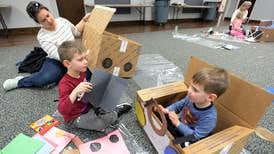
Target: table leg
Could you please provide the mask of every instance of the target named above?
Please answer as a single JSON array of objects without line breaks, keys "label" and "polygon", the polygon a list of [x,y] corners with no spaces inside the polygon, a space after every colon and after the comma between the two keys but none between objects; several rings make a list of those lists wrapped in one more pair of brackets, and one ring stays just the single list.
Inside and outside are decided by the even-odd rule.
[{"label": "table leg", "polygon": [[178,6],[176,14],[176,19],[178,19],[178,15],[180,10],[180,6],[179,8]]},{"label": "table leg", "polygon": [[173,10],[173,17],[171,18],[175,19],[175,15],[176,7],[174,5]]},{"label": "table leg", "polygon": [[8,29],[5,22],[3,17],[1,13],[0,14],[0,21],[2,25],[4,31],[4,35],[7,36],[8,36]]}]

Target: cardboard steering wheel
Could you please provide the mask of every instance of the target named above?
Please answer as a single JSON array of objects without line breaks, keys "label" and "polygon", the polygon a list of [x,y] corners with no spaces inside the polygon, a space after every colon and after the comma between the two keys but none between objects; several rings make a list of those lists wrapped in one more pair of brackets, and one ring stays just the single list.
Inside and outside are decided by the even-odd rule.
[{"label": "cardboard steering wheel", "polygon": [[[166,118],[163,112],[159,109],[157,101],[154,99],[150,99],[152,100],[147,101],[145,105],[147,108],[148,119],[151,125],[153,130],[160,136],[164,136],[167,130],[167,123]],[[160,128],[158,128],[156,127],[154,122],[155,120],[153,122],[153,117],[152,113],[154,112],[158,112],[161,118],[161,122],[163,123],[160,124]]]}]

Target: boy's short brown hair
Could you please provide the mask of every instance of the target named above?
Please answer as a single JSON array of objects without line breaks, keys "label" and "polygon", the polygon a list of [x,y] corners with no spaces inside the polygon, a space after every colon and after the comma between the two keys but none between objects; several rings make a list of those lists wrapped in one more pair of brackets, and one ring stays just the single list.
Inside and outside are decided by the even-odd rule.
[{"label": "boy's short brown hair", "polygon": [[226,90],[229,84],[229,76],[226,70],[222,68],[216,67],[212,67],[214,68],[205,68],[196,73],[192,76],[192,82],[196,84],[199,84],[204,86],[204,91],[207,93],[213,93],[217,95],[218,97],[222,95]]},{"label": "boy's short brown hair", "polygon": [[58,53],[60,58],[60,61],[63,62],[64,60],[68,60],[71,61],[75,53],[81,53],[86,52],[82,46],[78,42],[74,41],[66,41],[64,42],[60,45],[58,49]]}]

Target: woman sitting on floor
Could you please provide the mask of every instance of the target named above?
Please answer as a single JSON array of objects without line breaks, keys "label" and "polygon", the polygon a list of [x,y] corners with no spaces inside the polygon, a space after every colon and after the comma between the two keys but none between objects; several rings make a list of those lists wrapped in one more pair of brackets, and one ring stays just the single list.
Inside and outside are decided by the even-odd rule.
[{"label": "woman sitting on floor", "polygon": [[[85,23],[89,17],[89,14],[85,15],[83,19],[75,26],[70,22],[68,20],[61,17],[55,18],[49,10],[49,9],[40,3],[35,1],[32,1],[27,5],[26,10],[29,16],[37,23],[41,25],[41,28],[38,33],[37,37],[38,41],[42,48],[48,55],[44,61],[41,68],[38,72],[34,73],[27,77],[19,76],[13,79],[8,79],[3,83],[3,87],[6,91],[11,90],[16,88],[39,87],[43,87],[49,85],[58,84],[59,80],[63,77],[66,72],[66,68],[61,64],[57,50],[60,45],[65,41],[71,41],[76,39],[74,38],[80,36],[83,30]],[[89,72],[87,76],[90,77],[90,73]]]}]

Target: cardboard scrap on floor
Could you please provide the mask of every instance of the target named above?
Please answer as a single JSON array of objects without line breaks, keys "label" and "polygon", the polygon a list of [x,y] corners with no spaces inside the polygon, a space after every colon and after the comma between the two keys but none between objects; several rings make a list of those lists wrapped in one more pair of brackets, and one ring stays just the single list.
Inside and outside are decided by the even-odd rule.
[{"label": "cardboard scrap on floor", "polygon": [[1,150],[1,154],[21,154],[19,153],[26,154],[33,154],[39,151],[39,150],[44,144],[44,142],[40,141],[25,135],[21,133],[20,133],[7,145]]},{"label": "cardboard scrap on floor", "polygon": [[52,127],[44,136],[46,139],[56,144],[57,146],[52,153],[53,154],[59,154],[65,147],[75,136],[75,135],[60,129],[56,127]]},{"label": "cardboard scrap on floor", "polygon": [[45,116],[38,120],[34,122],[30,125],[30,127],[40,134],[43,135],[54,126],[56,126],[60,124],[60,122],[51,116],[49,115],[45,115]]},{"label": "cardboard scrap on floor", "polygon": [[107,136],[91,141],[83,144],[79,146],[79,150],[81,154],[90,154],[94,153],[99,154],[130,154],[126,146],[123,138],[119,130],[115,130],[107,135]]},{"label": "cardboard scrap on floor", "polygon": [[39,134],[35,134],[32,138],[36,139],[43,142],[44,144],[45,145],[41,147],[38,152],[35,153],[37,154],[48,154],[54,151],[54,150],[57,146],[58,145],[48,140],[41,135]]}]

